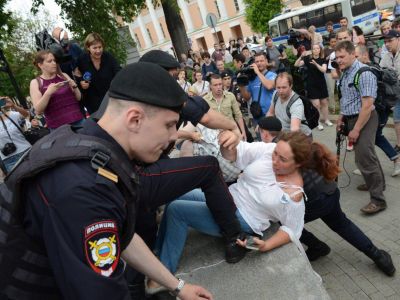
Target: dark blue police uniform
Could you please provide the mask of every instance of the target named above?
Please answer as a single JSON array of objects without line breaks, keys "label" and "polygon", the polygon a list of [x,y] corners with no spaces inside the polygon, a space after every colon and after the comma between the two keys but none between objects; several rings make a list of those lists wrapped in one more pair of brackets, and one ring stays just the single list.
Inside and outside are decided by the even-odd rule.
[{"label": "dark blue police uniform", "polygon": [[[130,299],[127,283],[123,275],[124,269],[124,264],[121,259],[121,253],[127,246],[134,234],[134,226],[127,227],[128,219],[135,216],[127,213],[127,202],[122,193],[119,186],[113,181],[101,175],[91,166],[90,162],[86,160],[65,162],[45,172],[29,182],[23,192],[26,202],[24,225],[25,231],[37,247],[36,252],[44,255],[26,253],[23,257],[26,265],[33,258],[36,264],[35,268],[40,269],[42,276],[35,279],[35,292],[26,282],[22,283],[18,290],[11,287],[6,288],[4,292],[11,299]],[[120,151],[119,155],[127,155],[121,147],[112,137],[93,121],[88,119],[80,133],[98,137],[111,143]],[[22,275],[26,279],[20,271],[16,269],[16,281],[18,286],[18,276]],[[24,295],[24,289],[28,290]]]}]

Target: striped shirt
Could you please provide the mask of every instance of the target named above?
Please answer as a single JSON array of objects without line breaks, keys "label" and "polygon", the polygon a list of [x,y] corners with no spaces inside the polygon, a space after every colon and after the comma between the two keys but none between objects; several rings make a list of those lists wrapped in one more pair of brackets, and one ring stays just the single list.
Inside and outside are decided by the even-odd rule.
[{"label": "striped shirt", "polygon": [[359,90],[357,90],[353,83],[355,75],[360,68],[366,66],[366,65],[362,63],[357,60],[355,60],[351,66],[344,71],[340,79],[337,84],[340,89],[342,96],[340,100],[340,110],[341,114],[345,116],[356,115],[361,111],[361,97],[371,97],[375,99],[377,95],[377,81],[375,75],[371,72],[367,71],[362,73],[360,77],[359,84]]}]

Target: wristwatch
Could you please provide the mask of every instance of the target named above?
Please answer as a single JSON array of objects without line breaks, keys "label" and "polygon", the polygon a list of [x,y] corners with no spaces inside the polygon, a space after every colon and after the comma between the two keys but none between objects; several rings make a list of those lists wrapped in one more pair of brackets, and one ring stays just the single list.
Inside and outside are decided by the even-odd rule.
[{"label": "wristwatch", "polygon": [[175,290],[171,291],[170,292],[171,295],[175,297],[177,297],[180,292],[183,288],[185,284],[185,281],[183,280],[178,278],[179,282],[177,288],[176,286]]}]

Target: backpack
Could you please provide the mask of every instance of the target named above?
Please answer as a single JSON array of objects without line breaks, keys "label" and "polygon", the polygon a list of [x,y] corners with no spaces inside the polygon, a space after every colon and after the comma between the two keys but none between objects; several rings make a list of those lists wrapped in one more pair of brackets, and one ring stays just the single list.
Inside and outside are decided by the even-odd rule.
[{"label": "backpack", "polygon": [[356,73],[353,80],[353,84],[356,89],[360,91],[359,87],[359,83],[361,74],[367,71],[371,71],[375,75],[377,79],[377,97],[375,100],[374,104],[377,111],[384,111],[393,108],[396,102],[400,100],[400,84],[396,70],[388,68],[381,68],[377,65],[361,67]]},{"label": "backpack", "polygon": [[[300,98],[303,104],[304,108],[304,113],[306,120],[302,120],[301,123],[306,125],[311,129],[313,129],[318,126],[319,122],[319,113],[318,109],[314,107],[311,102],[308,98],[302,95],[298,95],[296,92],[289,100],[289,102],[286,108],[286,112],[289,118],[291,118],[291,116],[290,109],[294,102],[298,100]],[[273,102],[275,107],[277,100],[278,102],[278,96],[276,92],[274,95]]]}]

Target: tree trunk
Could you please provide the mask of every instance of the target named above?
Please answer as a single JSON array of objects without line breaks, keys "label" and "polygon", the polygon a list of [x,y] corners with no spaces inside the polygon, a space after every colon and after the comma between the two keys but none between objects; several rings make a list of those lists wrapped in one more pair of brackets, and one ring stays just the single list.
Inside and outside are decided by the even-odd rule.
[{"label": "tree trunk", "polygon": [[175,52],[179,61],[181,61],[181,54],[183,53],[187,54],[189,49],[188,40],[184,23],[179,13],[179,8],[176,0],[162,0],[161,2],[167,26],[171,39]]}]

